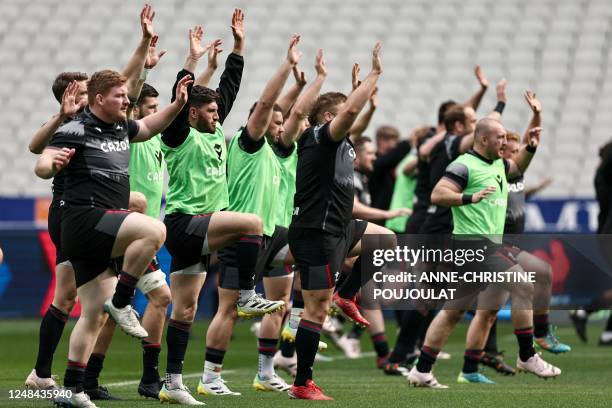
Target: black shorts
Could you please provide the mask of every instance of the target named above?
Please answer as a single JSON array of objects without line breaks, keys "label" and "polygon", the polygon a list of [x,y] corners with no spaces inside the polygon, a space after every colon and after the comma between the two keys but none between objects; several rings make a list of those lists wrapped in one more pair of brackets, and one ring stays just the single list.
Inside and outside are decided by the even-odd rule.
[{"label": "black shorts", "polygon": [[165,215],[164,222],[167,230],[166,247],[172,257],[170,271],[172,273],[198,274],[206,271],[209,261],[207,233],[212,213],[193,215],[178,213]]},{"label": "black shorts", "polygon": [[277,225],[272,236],[264,236],[261,244],[255,271],[258,282],[264,277],[275,277],[286,276],[292,272],[291,267],[286,268],[281,263],[288,251],[288,229]]},{"label": "black shorts", "polygon": [[62,251],[61,240],[61,221],[63,206],[61,200],[54,200],[50,205],[48,212],[48,231],[51,239],[55,247],[56,251],[56,260],[55,264],[58,265],[69,260]]},{"label": "black shorts", "polygon": [[290,228],[288,236],[290,248],[301,276],[302,288],[306,290],[316,290],[333,288],[338,277],[345,259],[352,248],[359,242],[366,230],[368,222],[361,220],[351,220],[346,229],[344,235],[334,235],[318,229],[310,229]]},{"label": "black shorts", "polygon": [[122,223],[131,212],[127,210],[104,209],[93,207],[74,207],[66,206],[62,212],[61,235],[61,243],[63,251],[72,264],[75,271],[76,286],[79,287],[95,278],[107,269],[111,264],[111,253],[118,232]]}]

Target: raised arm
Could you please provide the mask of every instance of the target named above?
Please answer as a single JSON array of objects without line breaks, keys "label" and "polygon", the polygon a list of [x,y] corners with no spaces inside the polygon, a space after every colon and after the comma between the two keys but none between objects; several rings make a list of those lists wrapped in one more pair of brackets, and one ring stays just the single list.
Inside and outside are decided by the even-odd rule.
[{"label": "raised arm", "polygon": [[134,89],[137,87],[149,48],[151,42],[154,36],[153,21],[155,14],[151,5],[145,4],[140,14],[140,22],[142,30],[142,38],[129,61],[121,73],[127,78],[128,96],[131,97],[134,93]]},{"label": "raised arm", "polygon": [[174,120],[182,109],[186,104],[188,99],[188,85],[192,84],[192,79],[188,76],[184,76],[177,84],[175,98],[174,102],[163,109],[138,121],[139,127],[138,133],[130,142],[143,142],[164,131]]},{"label": "raised arm", "polygon": [[217,92],[220,96],[218,104],[219,123],[223,124],[224,120],[229,114],[239,90],[241,81],[244,64],[243,56],[244,46],[244,13],[239,9],[235,9],[232,18],[232,23],[231,27],[234,40],[234,45],[232,53],[227,58],[224,72],[222,74]]},{"label": "raised arm", "polygon": [[541,118],[541,114],[542,108],[540,101],[536,98],[536,94],[530,90],[526,90],[524,96],[526,101],[530,107],[533,114],[527,129],[524,135],[523,139],[523,143],[527,144],[529,140],[529,134],[531,130],[537,127],[541,127],[542,122]]},{"label": "raised arm", "polygon": [[211,79],[215,72],[218,67],[218,56],[223,50],[219,47],[223,44],[221,39],[217,39],[207,45],[208,51],[208,62],[207,67],[196,79],[194,85],[198,85],[208,87]]},{"label": "raised arm", "polygon": [[327,71],[323,55],[323,50],[319,49],[316,56],[315,63],[315,68],[317,75],[315,79],[311,84],[298,99],[292,109],[289,117],[285,122],[284,127],[284,131],[281,135],[281,143],[286,147],[292,146],[299,135],[302,124],[308,117],[324,83],[327,75]]},{"label": "raised arm", "polygon": [[292,36],[286,57],[271,79],[267,83],[257,103],[253,112],[248,119],[246,127],[248,135],[252,140],[257,141],[261,139],[265,133],[270,123],[272,117],[274,105],[281,92],[289,74],[298,61],[301,55],[296,48],[301,36],[296,34]]},{"label": "raised arm", "polygon": [[431,153],[436,144],[440,142],[444,137],[446,130],[439,132],[424,142],[418,149],[419,158],[422,160],[428,160]]},{"label": "raised arm", "polygon": [[522,175],[527,169],[539,145],[542,128],[538,127],[530,130],[528,136],[528,142],[520,148],[519,152],[514,160],[509,160],[508,173],[508,178],[513,178]]},{"label": "raised arm", "polygon": [[479,90],[473,95],[470,98],[465,104],[467,106],[471,106],[476,111],[489,85],[488,80],[482,71],[480,65],[476,65],[475,70],[475,75],[480,85]]},{"label": "raised arm", "polygon": [[284,94],[278,99],[276,103],[281,107],[282,111],[283,117],[286,118],[290,110],[295,103],[297,99],[307,83],[304,72],[300,70],[296,64],[292,70],[295,80],[294,85]]},{"label": "raised arm", "polygon": [[365,112],[360,115],[354,123],[350,130],[350,135],[351,139],[357,138],[359,136],[366,130],[377,108],[377,97],[378,87],[375,87],[370,96],[369,101],[369,109]]},{"label": "raised arm", "polygon": [[371,95],[382,72],[382,64],[380,58],[380,51],[381,45],[378,41],[373,49],[372,58],[372,70],[354,92],[347,99],[342,110],[332,120],[329,126],[329,133],[332,140],[339,141],[343,139],[348,132]]},{"label": "raised arm", "polygon": [[506,86],[507,82],[504,78],[498,82],[496,88],[497,102],[496,106],[493,111],[488,114],[487,117],[493,119],[500,121],[501,120],[501,116],[505,107],[507,101],[506,90]]},{"label": "raised arm", "polygon": [[197,65],[201,57],[208,52],[208,48],[201,45],[201,43],[204,31],[201,25],[196,25],[193,29],[189,29],[189,51],[184,64],[183,69],[191,73],[194,73],[197,67]]},{"label": "raised arm", "polygon": [[165,49],[158,52],[156,48],[158,36],[154,35],[149,48],[145,61],[144,68],[141,73],[136,86],[132,91],[132,95],[127,95],[131,102],[129,106],[127,114],[129,119],[132,119],[133,115],[133,110],[140,96],[141,91],[150,70],[154,68],[167,51]]},{"label": "raised arm", "polygon": [[232,20],[231,27],[234,40],[233,53],[242,56],[244,51],[245,36],[244,29],[244,12],[240,9],[236,8],[232,16]]},{"label": "raised arm", "polygon": [[31,152],[37,154],[41,154],[48,144],[52,136],[56,132],[66,119],[74,117],[83,107],[88,102],[85,98],[78,104],[76,103],[76,99],[79,88],[77,82],[74,81],[68,85],[63,94],[59,113],[56,114],[40,128],[36,131],[31,140],[28,147]]}]

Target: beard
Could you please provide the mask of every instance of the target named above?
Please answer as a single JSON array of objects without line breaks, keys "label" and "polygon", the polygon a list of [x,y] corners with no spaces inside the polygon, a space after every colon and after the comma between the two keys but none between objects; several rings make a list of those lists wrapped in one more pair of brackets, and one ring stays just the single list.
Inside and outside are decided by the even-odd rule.
[{"label": "beard", "polygon": [[199,132],[206,133],[214,133],[215,131],[215,127],[212,127],[210,123],[199,117],[196,123],[196,128]]}]

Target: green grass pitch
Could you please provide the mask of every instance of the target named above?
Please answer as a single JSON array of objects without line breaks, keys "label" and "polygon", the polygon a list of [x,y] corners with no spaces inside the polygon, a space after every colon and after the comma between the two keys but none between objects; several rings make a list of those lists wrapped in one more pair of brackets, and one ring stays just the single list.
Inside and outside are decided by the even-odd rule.
[{"label": "green grass pitch", "polygon": [[[460,385],[455,382],[462,363],[462,353],[466,324],[460,324],[445,350],[452,354],[452,360],[438,362],[435,372],[439,381],[450,386],[449,390],[432,390],[409,387],[404,377],[388,377],[375,368],[371,344],[367,335],[363,335],[362,344],[366,357],[355,360],[346,360],[332,345],[328,353],[335,361],[315,363],[315,381],[336,400],[332,402],[291,401],[285,394],[256,392],[250,388],[257,367],[256,340],[249,330],[250,322],[240,322],[236,328],[235,335],[224,363],[224,377],[232,389],[243,393],[240,397],[198,397],[210,407],[278,407],[316,405],[331,407],[447,407],[451,408],[518,407],[612,407],[612,349],[593,345],[600,329],[590,326],[591,344],[585,345],[579,343],[570,326],[558,329],[559,336],[575,348],[569,354],[556,356],[545,353],[544,358],[564,370],[558,379],[545,381],[527,373],[505,378],[485,368],[485,372],[497,385]],[[12,407],[51,406],[50,402],[42,400],[8,400],[8,389],[24,389],[23,381],[34,365],[37,344],[39,320],[5,320],[0,323],[0,406]],[[108,386],[110,391],[125,400],[117,402],[99,402],[99,407],[159,407],[159,401],[143,399],[135,392],[141,371],[141,352],[138,342],[122,333],[118,332],[108,353],[100,383]],[[205,323],[199,322],[193,329],[184,369],[186,383],[194,392],[203,366]],[[507,359],[513,362],[516,357],[516,342],[509,324],[500,324],[498,336],[501,350],[506,350]],[[63,377],[70,330],[74,322],[70,322],[56,353],[53,371]],[[394,342],[395,323],[388,323],[388,338]],[[161,350],[160,369],[165,367],[165,350]]]}]

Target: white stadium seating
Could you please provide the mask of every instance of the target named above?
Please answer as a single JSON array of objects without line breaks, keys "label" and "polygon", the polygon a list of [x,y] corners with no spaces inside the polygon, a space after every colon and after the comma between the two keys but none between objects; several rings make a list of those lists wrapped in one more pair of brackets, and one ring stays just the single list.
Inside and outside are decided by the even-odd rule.
[{"label": "white stadium seating", "polygon": [[[234,7],[242,7],[246,12],[247,47],[244,79],[235,107],[223,126],[229,136],[245,121],[248,110],[285,54],[290,33],[301,32],[303,40],[299,48],[305,53],[300,65],[312,80],[315,49],[324,48],[330,74],[324,90],[349,91],[351,65],[359,61],[364,76],[369,69],[370,51],[376,40],[382,40],[384,73],[380,80],[379,109],[366,133],[371,134],[382,124],[396,125],[405,136],[413,127],[435,122],[439,102],[451,98],[464,102],[478,87],[473,74],[474,65],[480,63],[491,84],[478,112],[483,115],[495,105],[495,83],[503,77],[508,78],[508,104],[503,120],[508,128],[523,132],[531,116],[521,94],[529,86],[540,96],[544,106],[543,145],[528,175],[528,184],[550,175],[556,180],[542,196],[593,197],[592,178],[599,146],[612,138],[612,51],[610,46],[612,10],[611,0],[469,0],[377,0],[250,0],[231,1],[195,0],[153,0],[160,48],[168,48],[168,53],[147,80],[160,91],[162,105],[170,100],[170,90],[188,47],[187,29],[197,23],[205,27],[205,42],[218,37],[224,39],[224,57],[231,49],[230,18]],[[50,90],[52,78],[61,70],[93,71],[104,68],[121,69],[140,38],[138,15],[142,4],[134,0],[107,0],[96,2],[85,0],[1,0],[0,5],[0,78],[0,119],[3,129],[0,159],[5,164],[0,180],[0,195],[37,196],[49,195],[49,183],[36,178],[32,172],[35,158],[26,148],[30,136],[41,123],[58,110]],[[216,85],[220,71],[212,80]]]}]

